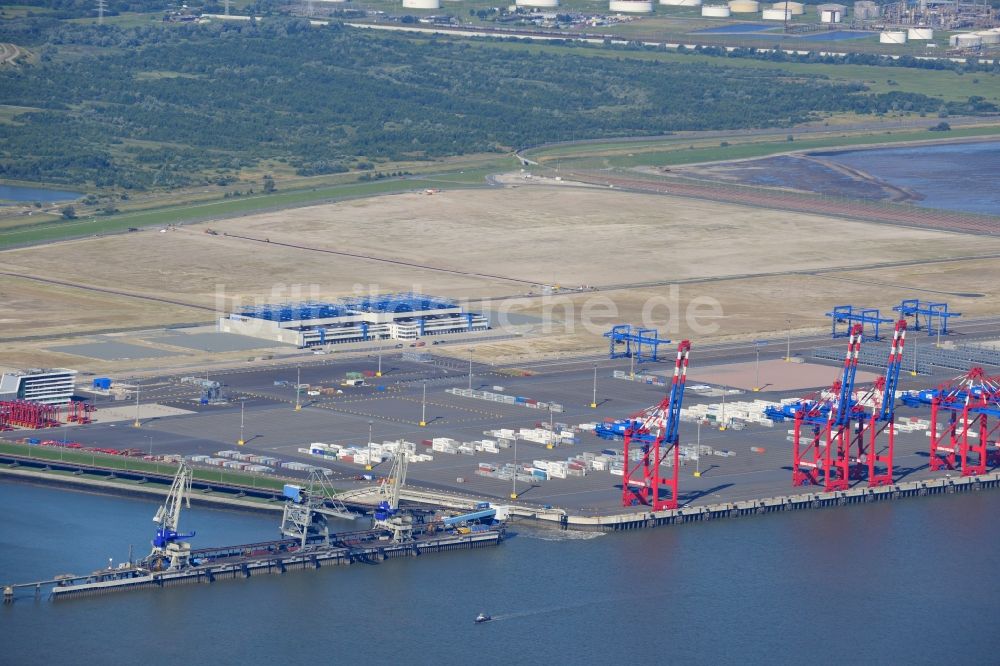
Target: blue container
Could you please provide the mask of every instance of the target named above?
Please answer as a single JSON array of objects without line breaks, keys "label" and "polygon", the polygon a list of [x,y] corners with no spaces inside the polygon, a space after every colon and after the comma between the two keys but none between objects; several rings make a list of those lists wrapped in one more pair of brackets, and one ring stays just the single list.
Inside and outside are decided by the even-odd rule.
[{"label": "blue container", "polygon": [[112,383],[110,378],[101,377],[99,378],[94,378],[92,383],[93,389],[106,390],[110,389]]},{"label": "blue container", "polygon": [[30,445],[36,445],[40,444],[40,439],[36,438],[28,438],[27,443]]},{"label": "blue container", "polygon": [[377,386],[376,389],[378,391],[385,391],[386,389],[387,388],[383,385],[379,385],[381,386]]},{"label": "blue container", "polygon": [[522,404],[526,403],[527,399],[523,397],[516,397],[514,401],[518,404]]}]

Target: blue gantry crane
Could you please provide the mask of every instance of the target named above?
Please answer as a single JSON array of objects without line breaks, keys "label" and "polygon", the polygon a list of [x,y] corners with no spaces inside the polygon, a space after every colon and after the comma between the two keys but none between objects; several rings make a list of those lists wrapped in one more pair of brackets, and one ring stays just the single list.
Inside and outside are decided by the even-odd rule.
[{"label": "blue gantry crane", "polygon": [[[862,324],[862,333],[865,326],[869,326],[871,331],[867,339],[876,341],[880,339],[880,328],[882,324],[891,323],[892,319],[882,317],[879,309],[870,307],[858,307],[851,305],[839,305],[834,307],[832,311],[824,314],[832,319],[832,338],[850,337],[854,324]],[[840,325],[844,325],[842,329]]]},{"label": "blue gantry crane", "polygon": [[630,324],[614,325],[611,330],[603,335],[610,339],[609,348],[609,359],[634,357],[637,363],[642,363],[648,361],[658,362],[658,348],[660,344],[669,344],[671,340],[659,337],[658,330],[652,328],[634,327]]},{"label": "blue gantry crane", "polygon": [[913,317],[914,321],[913,329],[917,331],[921,330],[921,316],[924,316],[924,326],[929,336],[942,335],[947,335],[949,318],[961,317],[961,313],[950,312],[947,303],[941,302],[927,302],[916,299],[903,299],[898,307],[894,305],[893,310],[899,312],[901,317]]}]

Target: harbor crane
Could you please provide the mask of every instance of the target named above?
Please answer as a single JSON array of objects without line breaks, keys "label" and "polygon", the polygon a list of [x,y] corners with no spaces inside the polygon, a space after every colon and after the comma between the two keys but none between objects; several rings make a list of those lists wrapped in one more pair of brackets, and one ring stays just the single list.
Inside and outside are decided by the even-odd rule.
[{"label": "harbor crane", "polygon": [[401,489],[405,482],[408,466],[408,453],[400,442],[397,448],[388,477],[382,480],[378,489],[379,501],[374,514],[373,529],[384,529],[392,533],[393,540],[397,542],[408,541],[412,539],[412,516],[400,512],[399,506]]},{"label": "harbor crane", "polygon": [[[872,488],[892,484],[894,479],[895,407],[899,375],[901,370],[907,323],[905,319],[900,319],[896,323],[887,363],[885,375],[877,379],[872,389],[858,401],[859,405],[870,404],[872,409],[870,417],[864,426],[859,425],[857,439],[857,463],[855,467],[855,474],[859,479],[866,465],[868,485]],[[887,443],[884,450],[880,449],[878,441],[883,432],[887,434]],[[866,444],[864,435],[866,430],[868,435]]]},{"label": "harbor crane", "polygon": [[193,478],[193,470],[181,461],[164,503],[158,509],[153,519],[158,526],[152,543],[153,549],[145,561],[149,568],[156,571],[181,569],[188,565],[191,547],[189,543],[183,540],[196,536],[194,532],[183,534],[178,533],[182,506],[190,507],[190,495]]},{"label": "harbor crane", "polygon": [[311,537],[321,537],[323,545],[329,545],[330,534],[327,519],[332,517],[353,520],[359,516],[350,511],[337,496],[335,490],[321,470],[313,469],[310,474],[308,487],[304,488],[298,485],[286,484],[283,489],[283,493],[286,498],[281,521],[280,532],[283,537],[295,539],[300,542],[300,548],[304,548]]},{"label": "harbor crane", "polygon": [[[622,487],[623,505],[627,507],[639,504],[650,505],[654,511],[678,508],[679,448],[679,424],[691,345],[689,340],[683,340],[678,345],[673,378],[668,395],[658,404],[633,416],[624,436],[624,451],[625,467]],[[641,454],[635,465],[631,459],[631,447],[637,443]],[[669,491],[669,497],[665,499],[660,498],[660,486]],[[667,466],[670,470],[665,477],[662,469]]]},{"label": "harbor crane", "polygon": [[[997,436],[1000,429],[1000,377],[990,377],[979,367],[974,367],[969,372],[941,385],[934,389],[908,392],[902,396],[903,404],[912,407],[931,406],[930,441],[930,468],[935,471],[944,468],[951,470],[960,469],[962,476],[971,476],[985,473],[991,452],[991,439],[994,447],[998,444]],[[990,424],[991,417],[995,420]]]},{"label": "harbor crane", "polygon": [[863,324],[857,323],[852,326],[841,378],[827,391],[809,396],[796,403],[778,408],[767,408],[764,413],[775,422],[794,419],[792,475],[794,488],[805,484],[822,485],[826,491],[847,489],[849,483],[853,424],[865,413],[858,412],[853,398],[855,380],[862,340]]}]

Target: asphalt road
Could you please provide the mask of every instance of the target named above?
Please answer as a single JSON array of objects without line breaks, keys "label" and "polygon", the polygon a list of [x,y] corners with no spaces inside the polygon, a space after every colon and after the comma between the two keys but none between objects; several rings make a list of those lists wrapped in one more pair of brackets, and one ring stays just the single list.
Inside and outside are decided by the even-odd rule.
[{"label": "asphalt road", "polygon": [[[531,427],[550,419],[549,413],[520,406],[464,398],[445,393],[446,388],[469,386],[468,363],[444,358],[433,364],[405,362],[396,354],[383,357],[383,377],[368,379],[372,386],[341,388],[343,395],[313,397],[301,393],[302,411],[294,411],[296,366],[230,369],[206,375],[223,383],[228,405],[197,405],[198,389],[170,375],[142,381],[141,400],[191,410],[192,414],[148,420],[137,430],[128,421],[71,427],[65,437],[90,445],[138,448],[156,453],[207,454],[237,448],[243,404],[245,450],[332,467],[341,488],[364,469],[297,453],[312,441],[366,447],[370,425],[374,442],[402,439],[417,442],[434,437],[451,437],[461,442],[482,439],[487,429]],[[510,377],[510,368],[473,364],[472,387],[488,389],[499,384],[508,393],[564,405],[565,413],[551,415],[554,421],[572,425],[612,418],[622,418],[660,401],[665,393],[661,387],[611,378],[613,370],[628,370],[630,360],[594,356],[517,365],[535,374],[529,377]],[[684,422],[681,443],[700,443],[737,452],[735,457],[705,457],[700,479],[693,477],[690,465],[682,471],[681,494],[684,502],[710,502],[790,493],[790,443],[786,440],[788,425],[721,431]],[[503,499],[512,491],[512,482],[476,476],[477,462],[512,463],[515,452],[510,448],[498,454],[454,455],[435,453],[433,462],[411,463],[408,485]],[[582,513],[620,511],[621,478],[595,471],[584,478],[553,479],[529,488],[521,484],[517,489],[524,502],[562,506]],[[353,359],[309,357],[299,367],[303,384],[337,387],[347,371],[376,370],[377,358],[363,355]],[[559,460],[582,452],[621,447],[581,432],[579,446],[553,449],[519,441],[517,461]],[[924,433],[900,435],[897,440],[897,470],[913,479],[925,474],[927,439]],[[697,346],[692,352],[692,367],[753,361],[752,345]],[[998,318],[955,325],[963,340],[996,332]],[[927,388],[956,373],[947,370],[935,376],[901,377],[901,389]],[[805,355],[811,347],[834,345],[827,335],[792,339],[792,352]],[[743,400],[797,397],[808,391],[749,393],[731,398]],[[761,348],[761,360],[783,358],[787,348],[782,339]],[[685,405],[721,401],[687,391]],[[590,408],[597,365],[597,409]],[[419,427],[426,384],[426,427]],[[929,414],[900,408],[901,417]],[[652,367],[669,372],[670,361]],[[751,446],[766,450],[762,455],[750,452]],[[831,378],[837,375],[836,364],[830,364]],[[288,381],[290,386],[275,386],[275,381]]]}]

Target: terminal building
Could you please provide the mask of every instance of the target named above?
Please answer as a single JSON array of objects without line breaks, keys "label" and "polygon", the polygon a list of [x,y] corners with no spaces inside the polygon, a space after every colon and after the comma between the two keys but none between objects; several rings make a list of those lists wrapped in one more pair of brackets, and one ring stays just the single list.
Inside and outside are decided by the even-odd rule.
[{"label": "terminal building", "polygon": [[246,307],[219,320],[219,331],[266,339],[306,347],[355,342],[387,340],[413,341],[428,336],[485,331],[489,329],[489,319],[481,314],[466,312],[455,302],[444,298],[411,293],[346,298],[335,302],[304,302]]},{"label": "terminal building", "polygon": [[24,400],[49,405],[57,405],[71,402],[74,394],[74,389],[76,370],[62,369],[33,369],[21,372],[4,373],[0,378],[0,401]]}]

